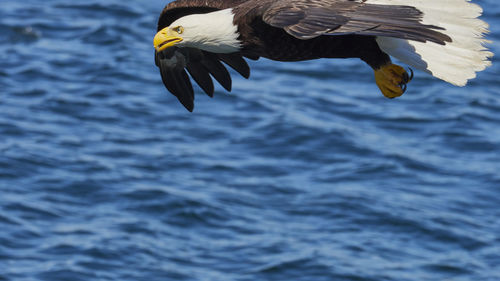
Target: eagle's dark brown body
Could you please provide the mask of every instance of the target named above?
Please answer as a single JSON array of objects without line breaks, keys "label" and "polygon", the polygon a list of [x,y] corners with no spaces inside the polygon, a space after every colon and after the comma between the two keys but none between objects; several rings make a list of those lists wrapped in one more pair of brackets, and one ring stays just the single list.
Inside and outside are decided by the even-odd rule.
[{"label": "eagle's dark brown body", "polygon": [[374,36],[347,35],[335,36],[331,36],[325,35],[307,40],[303,40],[293,37],[282,29],[266,26],[261,20],[255,20],[249,26],[252,32],[241,33],[241,42],[247,42],[243,45],[242,54],[250,56],[261,56],[272,60],[281,61],[299,61],[323,58],[360,58],[374,68],[390,61],[389,56],[380,50]]}]

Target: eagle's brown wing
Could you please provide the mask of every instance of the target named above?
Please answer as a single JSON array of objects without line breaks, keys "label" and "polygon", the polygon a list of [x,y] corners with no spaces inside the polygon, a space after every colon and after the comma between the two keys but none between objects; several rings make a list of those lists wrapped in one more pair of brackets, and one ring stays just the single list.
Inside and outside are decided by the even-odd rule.
[{"label": "eagle's brown wing", "polygon": [[442,44],[451,40],[447,35],[439,32],[440,28],[422,23],[422,13],[415,8],[410,6],[410,1],[408,6],[370,4],[362,0],[357,1],[347,0],[275,0],[273,1],[266,1],[267,7],[262,10],[262,19],[271,26],[282,28],[295,37],[301,39],[310,39],[322,35],[336,35],[353,34],[392,37],[423,42],[430,41]]}]

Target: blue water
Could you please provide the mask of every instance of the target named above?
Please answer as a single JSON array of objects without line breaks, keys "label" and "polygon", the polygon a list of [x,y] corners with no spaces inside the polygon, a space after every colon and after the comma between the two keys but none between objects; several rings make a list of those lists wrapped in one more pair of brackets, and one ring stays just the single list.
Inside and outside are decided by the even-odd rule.
[{"label": "blue water", "polygon": [[[500,280],[500,56],[495,56],[493,65],[464,88],[454,87],[418,71],[405,96],[395,100],[384,99],[373,81],[371,68],[356,60],[322,60],[298,63],[250,62],[253,77],[247,81],[233,72],[233,93],[228,94],[219,86],[212,100],[197,89],[195,113],[188,113],[163,86],[153,58],[152,40],[158,15],[165,1],[71,0],[1,0],[0,15],[0,280],[367,280],[434,280]],[[496,0],[475,1],[485,7],[485,19],[491,24],[490,48],[500,55],[500,8]]]}]

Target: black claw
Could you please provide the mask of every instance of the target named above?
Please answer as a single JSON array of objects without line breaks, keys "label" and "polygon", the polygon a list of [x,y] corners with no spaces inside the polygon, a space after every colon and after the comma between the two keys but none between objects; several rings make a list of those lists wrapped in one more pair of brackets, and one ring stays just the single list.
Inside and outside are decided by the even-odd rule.
[{"label": "black claw", "polygon": [[410,72],[411,73],[409,78],[408,81],[409,82],[413,79],[414,75],[414,73],[412,69],[410,68],[408,68]]},{"label": "black claw", "polygon": [[409,82],[409,76],[407,72],[405,72],[404,74],[403,72],[402,83],[400,84],[405,84]]},{"label": "black claw", "polygon": [[401,83],[400,85],[399,83],[399,87],[402,89],[402,93],[405,93],[407,89],[407,84],[405,83]]},{"label": "black claw", "polygon": [[402,90],[402,93],[405,93],[407,89],[407,83],[408,83],[413,79],[414,75],[413,69],[409,68],[408,69],[410,73],[409,75],[408,72],[406,72],[403,74],[402,81],[399,85],[399,86]]},{"label": "black claw", "polygon": [[[410,68],[408,68],[408,72],[405,72],[403,75],[403,83],[408,83],[413,79],[414,75],[414,73],[412,69]],[[407,73],[410,72],[410,74]]]}]

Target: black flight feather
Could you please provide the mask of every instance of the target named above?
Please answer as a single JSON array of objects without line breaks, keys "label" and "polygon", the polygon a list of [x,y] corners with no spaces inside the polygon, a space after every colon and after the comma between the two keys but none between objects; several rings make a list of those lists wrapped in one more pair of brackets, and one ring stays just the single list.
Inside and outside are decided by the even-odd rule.
[{"label": "black flight feather", "polygon": [[213,97],[214,91],[214,87],[212,79],[210,76],[208,71],[200,61],[190,61],[187,65],[187,69],[189,73],[191,76],[200,87],[208,96]]},{"label": "black flight feather", "polygon": [[212,76],[228,91],[231,91],[232,82],[229,74],[226,68],[222,64],[216,54],[204,51],[203,52],[204,57],[201,62]]},{"label": "black flight feather", "polygon": [[248,79],[250,75],[250,69],[247,63],[239,53],[233,53],[231,54],[218,54],[219,59],[228,65],[239,73],[239,74]]}]

